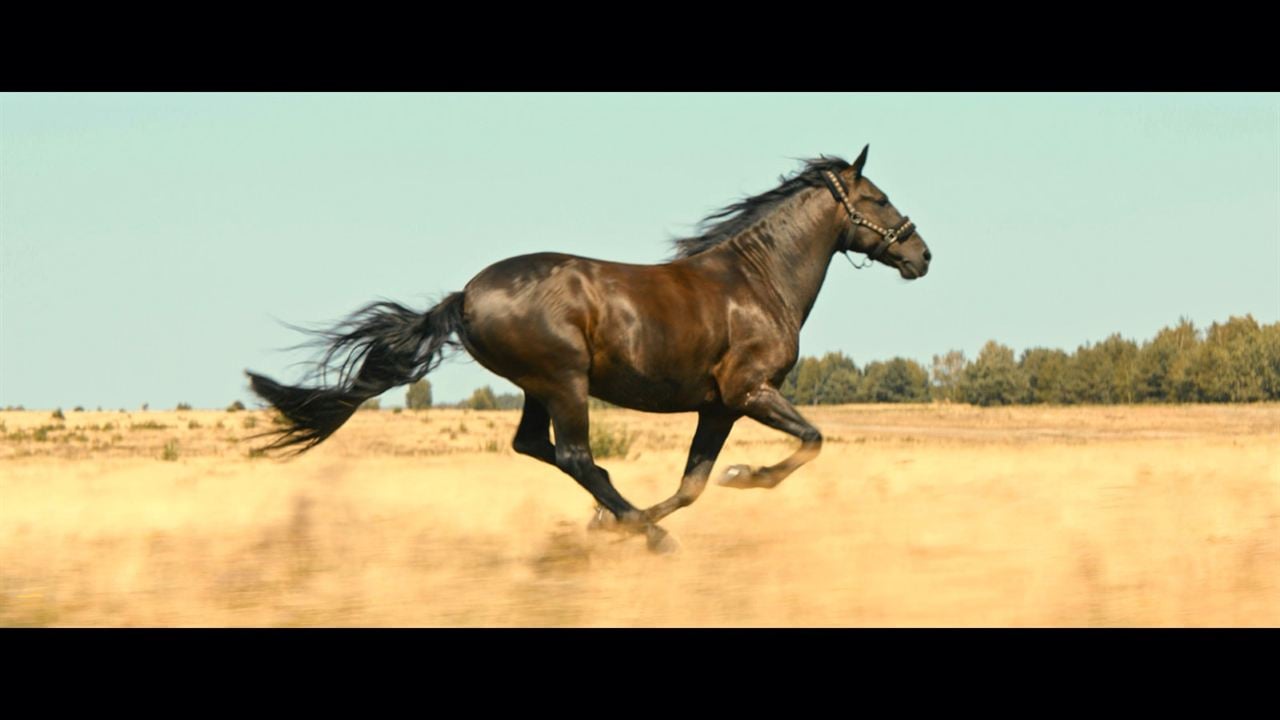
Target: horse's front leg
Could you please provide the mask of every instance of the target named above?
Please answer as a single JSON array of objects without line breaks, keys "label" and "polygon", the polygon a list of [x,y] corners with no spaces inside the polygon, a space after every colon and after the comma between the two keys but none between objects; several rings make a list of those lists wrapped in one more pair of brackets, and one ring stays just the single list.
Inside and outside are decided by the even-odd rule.
[{"label": "horse's front leg", "polygon": [[721,485],[736,488],[772,488],[801,466],[818,455],[822,445],[822,435],[817,429],[802,417],[790,402],[786,400],[776,388],[766,384],[746,394],[735,409],[761,423],[799,438],[802,443],[800,448],[788,458],[772,466],[757,468],[745,465],[732,465],[717,482]]},{"label": "horse's front leg", "polygon": [[645,510],[644,514],[649,522],[656,523],[675,511],[693,503],[703,491],[715,462],[738,416],[724,408],[700,411],[697,429],[693,438],[685,470],[678,491],[671,497]]}]

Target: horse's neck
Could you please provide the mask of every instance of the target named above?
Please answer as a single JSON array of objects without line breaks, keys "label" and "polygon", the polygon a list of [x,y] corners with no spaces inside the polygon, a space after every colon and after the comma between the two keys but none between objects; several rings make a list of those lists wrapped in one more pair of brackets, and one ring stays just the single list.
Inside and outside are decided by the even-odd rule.
[{"label": "horse's neck", "polygon": [[768,216],[725,244],[724,251],[736,253],[743,265],[758,275],[764,290],[776,297],[788,320],[798,331],[809,315],[821,289],[834,253],[838,231],[832,222],[830,212],[824,212],[821,196],[810,195],[789,208],[784,208]]}]

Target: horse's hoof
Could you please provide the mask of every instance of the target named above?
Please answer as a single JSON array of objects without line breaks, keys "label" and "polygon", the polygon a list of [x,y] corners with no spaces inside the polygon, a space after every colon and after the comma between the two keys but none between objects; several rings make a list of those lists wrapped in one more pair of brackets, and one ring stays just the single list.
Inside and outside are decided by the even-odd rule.
[{"label": "horse's hoof", "polygon": [[650,525],[646,530],[646,542],[648,550],[656,554],[671,554],[677,552],[680,548],[679,542],[667,531],[655,525]]},{"label": "horse's hoof", "polygon": [[594,532],[601,531],[619,531],[619,524],[616,518],[610,511],[603,507],[597,507],[594,515],[587,526],[588,531]]},{"label": "horse's hoof", "polygon": [[754,472],[750,466],[746,465],[733,465],[727,469],[719,479],[718,484],[722,486],[734,488],[748,488],[758,486],[754,479]]}]

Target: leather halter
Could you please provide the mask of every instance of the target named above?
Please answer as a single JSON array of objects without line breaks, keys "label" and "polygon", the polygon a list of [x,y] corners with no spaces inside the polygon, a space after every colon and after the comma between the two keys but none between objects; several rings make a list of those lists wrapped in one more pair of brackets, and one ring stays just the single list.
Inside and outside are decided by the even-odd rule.
[{"label": "leather halter", "polygon": [[[901,224],[895,229],[886,229],[869,220],[855,209],[849,199],[845,187],[837,175],[829,171],[823,171],[822,178],[834,197],[842,204],[846,211],[851,224],[855,227],[860,226],[866,227],[882,236],[881,242],[872,250],[866,253],[871,259],[883,262],[884,253],[895,243],[906,241],[915,231],[915,224],[905,215]],[[849,247],[841,248],[845,252],[851,249],[852,239],[851,235]]]}]

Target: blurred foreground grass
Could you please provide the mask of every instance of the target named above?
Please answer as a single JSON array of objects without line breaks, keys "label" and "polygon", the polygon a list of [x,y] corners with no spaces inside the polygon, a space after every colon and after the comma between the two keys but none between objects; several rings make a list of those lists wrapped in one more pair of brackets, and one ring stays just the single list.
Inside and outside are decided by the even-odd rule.
[{"label": "blurred foreground grass", "polygon": [[[977,409],[964,406],[847,406],[803,409],[829,438],[821,456],[771,492],[710,487],[698,503],[663,523],[684,545],[676,556],[651,556],[640,541],[586,533],[593,502],[569,477],[509,450],[519,412],[446,410],[360,413],[329,442],[290,463],[250,457],[244,437],[271,426],[265,412],[192,411],[129,413],[0,412],[0,626],[1280,626],[1280,405],[1243,406],[1016,408]],[[592,415],[629,443],[603,463],[624,495],[641,506],[674,492],[695,422],[693,416],[663,416],[601,409]],[[794,440],[742,420],[716,465],[773,463],[795,448]]]}]

